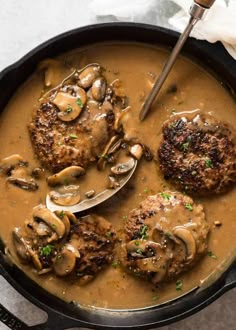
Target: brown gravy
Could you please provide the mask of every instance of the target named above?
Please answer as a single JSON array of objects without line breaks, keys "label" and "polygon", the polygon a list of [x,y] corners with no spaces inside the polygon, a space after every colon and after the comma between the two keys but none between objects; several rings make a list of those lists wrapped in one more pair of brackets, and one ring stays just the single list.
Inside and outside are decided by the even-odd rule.
[{"label": "brown gravy", "polygon": [[[209,250],[216,255],[216,259],[206,256],[196,266],[193,270],[183,274],[178,278],[183,282],[182,291],[176,291],[175,281],[156,288],[152,285],[125,273],[120,267],[115,268],[111,266],[104,271],[100,272],[94,281],[84,286],[69,282],[65,279],[57,278],[49,274],[39,276],[30,266],[22,265],[15,254],[11,237],[12,229],[16,226],[21,226],[26,219],[30,217],[33,206],[45,201],[45,195],[48,189],[45,181],[40,181],[40,189],[36,192],[28,192],[6,184],[4,178],[0,177],[1,211],[0,233],[10,252],[15,263],[30,277],[40,285],[53,294],[68,302],[72,301],[84,305],[116,309],[128,309],[145,307],[159,304],[183,295],[199,285],[206,278],[227,258],[236,251],[236,211],[235,207],[236,187],[225,194],[217,196],[198,199],[204,206],[208,222],[212,224],[217,220],[223,223],[221,227],[212,228],[209,240]],[[235,102],[218,81],[197,65],[183,57],[179,57],[175,66],[163,88],[158,100],[149,115],[144,122],[140,123],[138,117],[143,99],[150,90],[153,82],[153,75],[158,75],[168,55],[167,51],[142,45],[114,44],[95,45],[63,55],[61,59],[74,68],[82,67],[88,63],[97,62],[106,68],[106,78],[111,81],[118,77],[122,80],[132,108],[130,118],[127,124],[129,131],[143,141],[156,153],[161,136],[161,127],[163,122],[175,113],[182,113],[197,111],[204,113],[210,113],[218,119],[230,123],[236,122],[236,109]],[[36,71],[19,89],[9,103],[1,116],[0,127],[0,159],[16,153],[24,157],[32,166],[40,166],[34,155],[29,138],[27,126],[32,114],[33,108],[41,94],[43,87],[42,75]],[[96,212],[109,220],[118,232],[122,227],[122,223],[130,210],[136,207],[146,196],[157,193],[165,189],[176,190],[164,181],[155,162],[149,162],[142,160],[129,184],[114,197],[103,205],[96,208]],[[86,179],[86,190],[92,189],[96,173],[92,168]],[[167,88],[173,83],[177,85],[177,93],[167,93]],[[59,80],[70,72],[65,66]]]}]

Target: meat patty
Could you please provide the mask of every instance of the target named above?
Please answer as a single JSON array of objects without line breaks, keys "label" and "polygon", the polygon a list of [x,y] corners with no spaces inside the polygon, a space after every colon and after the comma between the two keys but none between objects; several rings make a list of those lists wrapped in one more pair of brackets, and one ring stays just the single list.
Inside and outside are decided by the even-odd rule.
[{"label": "meat patty", "polygon": [[75,267],[75,271],[77,278],[83,281],[87,281],[93,279],[94,277],[99,271],[112,262],[113,258],[113,250],[115,242],[116,235],[112,226],[107,220],[100,216],[94,215],[89,215],[91,216],[84,217],[80,219],[77,225],[72,228],[72,233],[70,238],[70,242],[77,248],[80,254],[80,258],[78,258]]},{"label": "meat patty", "polygon": [[225,123],[219,122],[209,116],[197,115],[193,118],[182,117],[176,116],[163,124],[163,139],[158,151],[158,155],[160,163],[160,167],[163,172],[166,179],[171,181],[179,188],[184,190],[189,193],[195,193],[201,195],[212,193],[221,193],[228,189],[232,183],[236,183],[236,154],[235,133]]},{"label": "meat patty", "polygon": [[52,212],[43,205],[40,204],[33,209],[33,216],[31,220],[27,220],[24,227],[15,228],[13,232],[13,241],[18,255],[22,262],[34,265],[39,273],[54,272],[57,276],[64,277],[69,277],[70,279],[78,281],[79,284],[84,284],[93,279],[99,271],[112,262],[113,258],[113,250],[116,239],[116,235],[112,226],[107,220],[102,217],[95,215],[91,215],[81,218],[77,218],[69,212],[58,211]]},{"label": "meat patty", "polygon": [[206,253],[207,247],[207,237],[209,229],[205,217],[202,205],[195,204],[191,198],[178,192],[170,192],[168,191],[149,197],[140,204],[138,208],[132,210],[129,214],[125,224],[125,240],[122,245],[121,262],[126,269],[134,275],[139,276],[156,284],[162,282],[175,278],[181,273],[189,269]]},{"label": "meat patty", "polygon": [[121,105],[120,98],[116,96],[114,90],[111,85],[108,85],[104,77],[98,77],[102,74],[99,66],[96,72],[96,76],[91,70],[87,73],[88,68],[81,73],[83,80],[76,72],[69,80],[65,80],[59,88],[53,90],[46,95],[37,107],[29,126],[29,130],[32,143],[37,156],[43,165],[53,172],[56,172],[72,165],[78,165],[86,168],[91,163],[97,160],[102,153],[109,140],[114,133],[113,125],[115,121],[114,105]]}]

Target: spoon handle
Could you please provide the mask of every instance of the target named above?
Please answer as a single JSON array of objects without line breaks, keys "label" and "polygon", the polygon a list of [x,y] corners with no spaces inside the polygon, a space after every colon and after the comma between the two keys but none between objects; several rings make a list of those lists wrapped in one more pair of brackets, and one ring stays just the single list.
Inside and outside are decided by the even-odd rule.
[{"label": "spoon handle", "polygon": [[[146,116],[150,108],[161,88],[173,66],[175,62],[177,57],[190,33],[194,26],[202,17],[206,9],[207,9],[213,4],[215,0],[196,0],[192,5],[189,12],[190,14],[190,18],[188,24],[183,32],[180,36],[175,46],[172,51],[170,56],[164,66],[160,75],[156,81],[150,93],[144,103],[139,115],[139,119],[142,121]],[[204,7],[203,5],[204,2]]]}]

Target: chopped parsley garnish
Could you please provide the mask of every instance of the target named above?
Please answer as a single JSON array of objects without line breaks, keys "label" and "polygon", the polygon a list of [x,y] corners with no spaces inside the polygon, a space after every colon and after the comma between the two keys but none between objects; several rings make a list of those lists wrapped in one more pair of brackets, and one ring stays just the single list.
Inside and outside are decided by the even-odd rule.
[{"label": "chopped parsley garnish", "polygon": [[65,185],[69,185],[70,183],[70,182],[69,178],[65,178],[64,181],[64,182]]},{"label": "chopped parsley garnish", "polygon": [[70,104],[68,104],[66,111],[68,113],[72,112],[73,109],[72,108]]},{"label": "chopped parsley garnish", "polygon": [[190,203],[186,203],[185,206],[186,209],[190,211],[193,211],[193,208],[191,204]]},{"label": "chopped parsley garnish", "polygon": [[153,297],[152,298],[153,302],[154,301],[160,298],[160,295],[157,295]]},{"label": "chopped parsley garnish", "polygon": [[122,217],[123,220],[127,220],[127,216],[125,215],[123,216]]},{"label": "chopped parsley garnish", "polygon": [[141,250],[140,248],[136,250],[136,253],[140,254],[141,256],[143,252],[142,249]]},{"label": "chopped parsley garnish", "polygon": [[111,265],[112,267],[116,269],[116,267],[117,269],[120,265],[119,261],[114,261]]},{"label": "chopped parsley garnish", "polygon": [[172,236],[171,233],[167,232],[165,232],[165,236],[169,238]]},{"label": "chopped parsley garnish", "polygon": [[171,196],[171,195],[167,193],[161,192],[160,195],[165,199],[170,200]]},{"label": "chopped parsley garnish", "polygon": [[52,228],[55,230],[57,228],[56,224],[52,224]]},{"label": "chopped parsley garnish", "polygon": [[107,159],[110,157],[106,154],[100,156],[102,157],[100,158]]},{"label": "chopped parsley garnish", "polygon": [[106,232],[105,236],[106,235],[109,239],[112,235],[112,234],[110,231]]},{"label": "chopped parsley garnish", "polygon": [[76,102],[78,106],[82,108],[83,106],[83,104],[80,98],[78,98]]},{"label": "chopped parsley garnish", "polygon": [[176,291],[182,291],[182,288],[183,284],[181,280],[177,280],[176,283]]},{"label": "chopped parsley garnish", "polygon": [[149,191],[149,188],[145,188],[144,191],[146,193],[150,192]]},{"label": "chopped parsley garnish", "polygon": [[147,239],[148,238],[147,231],[148,228],[145,224],[141,229],[140,231],[141,239]]},{"label": "chopped parsley garnish", "polygon": [[135,241],[135,245],[138,246],[139,246],[139,242],[137,241]]},{"label": "chopped parsley garnish", "polygon": [[189,142],[185,142],[187,143],[183,143],[181,146],[181,150],[185,152],[186,151],[188,150],[189,146]]},{"label": "chopped parsley garnish", "polygon": [[208,256],[214,259],[217,259],[217,256],[215,255],[210,251],[208,251]]},{"label": "chopped parsley garnish", "polygon": [[77,139],[78,137],[78,136],[74,134],[70,134],[69,137],[73,139]]},{"label": "chopped parsley garnish", "polygon": [[65,214],[65,213],[62,209],[59,215],[61,219],[62,218],[63,218]]},{"label": "chopped parsley garnish", "polygon": [[205,160],[205,164],[207,168],[213,168],[213,164],[211,158],[210,160],[209,158]]},{"label": "chopped parsley garnish", "polygon": [[54,248],[53,245],[52,245],[49,244],[45,246],[40,249],[40,255],[48,257],[49,256],[50,256]]}]

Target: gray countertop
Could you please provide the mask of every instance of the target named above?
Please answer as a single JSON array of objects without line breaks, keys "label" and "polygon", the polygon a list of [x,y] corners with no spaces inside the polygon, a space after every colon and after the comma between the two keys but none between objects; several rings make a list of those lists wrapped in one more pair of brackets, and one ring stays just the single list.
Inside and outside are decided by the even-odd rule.
[{"label": "gray countertop", "polygon": [[[88,6],[90,0],[42,0],[38,1],[26,0],[0,0],[0,43],[1,47],[0,56],[0,71],[4,68],[20,58],[34,47],[53,36],[76,27],[90,24],[97,21],[89,11]],[[160,328],[163,330],[187,330],[196,329],[207,330],[210,328],[217,330],[225,329],[230,330],[236,330],[236,315],[235,311],[236,299],[236,289],[233,289],[215,302],[197,314],[177,323]],[[33,305],[18,293],[0,276],[0,299],[1,303],[17,316],[30,325],[41,323],[47,318],[46,314]],[[175,11],[177,7],[173,6],[169,0],[158,0],[156,12],[152,13],[148,19],[148,22],[153,23],[168,27],[167,17]],[[0,330],[9,329],[0,322]],[[100,19],[100,21],[111,20],[112,16]]]}]

